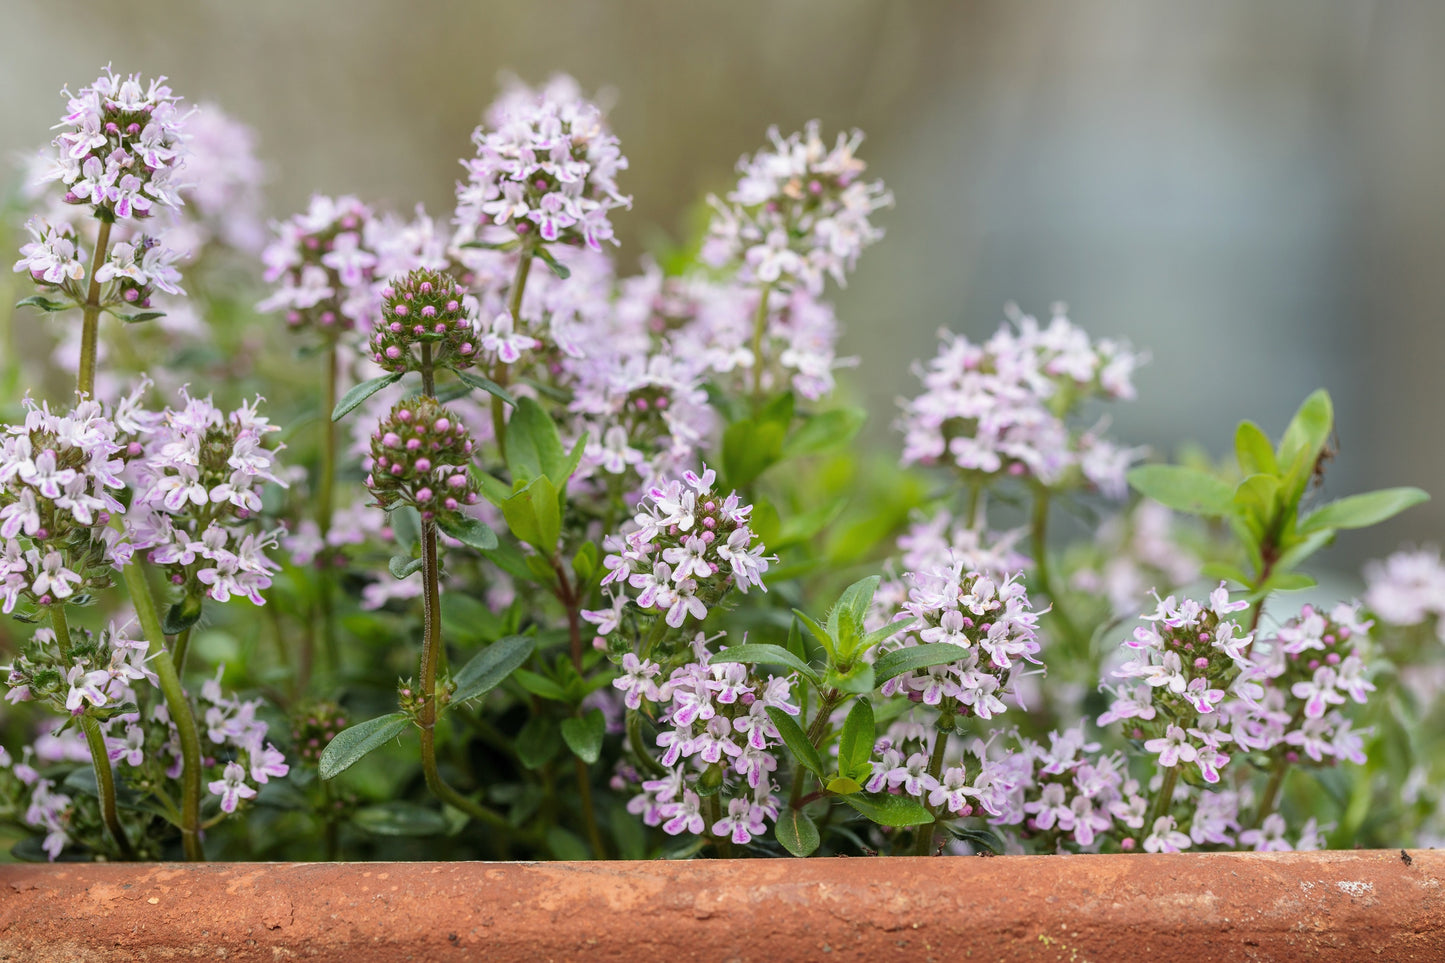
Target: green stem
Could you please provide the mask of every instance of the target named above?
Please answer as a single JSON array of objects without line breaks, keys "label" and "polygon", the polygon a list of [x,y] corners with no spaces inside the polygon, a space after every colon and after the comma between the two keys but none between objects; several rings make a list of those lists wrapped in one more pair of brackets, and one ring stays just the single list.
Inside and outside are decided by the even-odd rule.
[{"label": "green stem", "polygon": [[755,401],[760,399],[762,392],[763,358],[763,342],[766,331],[768,316],[768,307],[771,289],[769,283],[761,288],[758,308],[755,313],[751,347],[753,358],[752,383],[752,394]]},{"label": "green stem", "polygon": [[586,832],[595,857],[599,859],[607,859],[607,851],[596,818],[593,805],[588,766],[580,757],[574,756],[574,765],[576,773],[580,802]]},{"label": "green stem", "polygon": [[1172,807],[1173,796],[1178,776],[1178,767],[1169,767],[1163,771],[1163,781],[1149,817],[1144,827],[1144,831],[1146,835],[1153,832],[1153,828],[1158,819],[1168,815]]},{"label": "green stem", "polygon": [[1274,811],[1283,783],[1288,771],[1289,763],[1284,756],[1280,754],[1271,770],[1270,777],[1260,801],[1255,817],[1252,824],[1252,828],[1259,828],[1267,817]]},{"label": "green stem", "polygon": [[88,397],[94,393],[101,285],[96,275],[105,262],[111,229],[111,222],[101,217],[90,273],[87,299],[83,306],[83,319],[81,351],[77,381],[77,391],[80,395]]},{"label": "green stem", "polygon": [[1063,604],[1061,596],[1054,583],[1048,561],[1047,540],[1047,530],[1049,507],[1049,497],[1046,490],[1040,487],[1035,489],[1031,525],[1031,543],[1039,585],[1050,600],[1053,614],[1061,627],[1065,640],[1076,642],[1081,641],[1078,629]]},{"label": "green stem", "polygon": [[327,545],[333,514],[333,499],[337,458],[336,427],[329,414],[336,406],[338,390],[338,372],[339,362],[336,342],[332,340],[326,353],[326,372],[324,406],[321,419],[323,436],[319,478],[317,488],[316,520],[322,547],[318,557],[322,563],[317,567],[318,608],[320,645],[330,671],[334,673],[340,669],[334,625],[333,602],[335,575]]},{"label": "green stem", "polygon": [[706,823],[704,830],[705,834],[712,840],[720,857],[725,859],[733,856],[731,841],[726,835],[715,835],[713,827],[721,819],[720,794],[715,792],[708,796],[704,797],[702,806]]},{"label": "green stem", "polygon": [[[584,650],[581,632],[580,615],[581,602],[561,563],[554,558],[551,564],[558,580],[557,596],[566,611],[572,661],[579,675],[583,675],[583,658]],[[606,852],[593,808],[589,773],[587,765],[581,758],[574,756],[578,792],[586,831],[596,857],[600,859],[606,859]]]},{"label": "green stem", "polygon": [[[85,734],[96,778],[102,818],[124,859],[133,859],[135,854],[118,816],[113,772],[99,722],[87,712],[80,717],[80,725]],[[70,663],[70,632],[64,602],[49,606],[49,615],[63,659]]]},{"label": "green stem", "polygon": [[629,744],[640,765],[654,776],[663,776],[669,771],[655,759],[643,739],[641,728],[642,715],[640,711],[633,709],[628,709],[626,715],[626,727]]},{"label": "green stem", "polygon": [[423,520],[422,527],[424,598],[423,642],[420,665],[420,694],[423,700],[418,719],[420,729],[421,759],[427,786],[438,799],[498,829],[510,830],[510,826],[504,817],[485,806],[463,795],[445,782],[438,769],[435,746],[435,727],[437,719],[436,677],[442,643],[439,590],[439,568],[436,525],[434,520]]},{"label": "green stem", "polygon": [[192,633],[192,628],[188,627],[176,635],[172,655],[172,659],[178,674],[183,673],[190,640]]},{"label": "green stem", "polygon": [[149,646],[150,662],[157,675],[172,722],[176,727],[181,747],[182,761],[182,791],[180,827],[186,860],[205,861],[200,837],[201,763],[200,742],[192,708],[182,686],[175,664],[165,649],[165,638],[150,589],[140,562],[136,560],[124,568],[123,575],[132,603]]},{"label": "green stem", "polygon": [[[935,740],[927,767],[928,773],[936,782],[941,775],[947,747],[949,733],[952,729],[952,721],[945,723],[941,720],[935,735]],[[931,822],[918,826],[914,850],[914,856],[929,856],[932,850],[934,834],[933,829],[935,824]],[[932,807],[926,807],[932,813]]]},{"label": "green stem", "polygon": [[[511,285],[508,308],[515,331],[521,324],[520,314],[523,296],[534,256],[532,248],[524,243],[519,254],[519,259]],[[506,420],[503,400],[494,395],[491,400],[491,411],[494,434],[501,457],[505,460]],[[492,380],[504,389],[509,383],[509,366],[499,359],[493,367]]]},{"label": "green stem", "polygon": [[966,511],[966,526],[971,531],[975,529],[977,522],[977,517],[981,499],[982,486],[977,481],[969,483]]}]

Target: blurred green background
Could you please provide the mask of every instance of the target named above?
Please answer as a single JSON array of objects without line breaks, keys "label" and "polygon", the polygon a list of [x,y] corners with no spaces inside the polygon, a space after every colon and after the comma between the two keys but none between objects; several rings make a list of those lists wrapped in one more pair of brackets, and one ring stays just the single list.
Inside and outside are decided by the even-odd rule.
[{"label": "blurred green background", "polygon": [[363,0],[178,0],[104,4],[89,0],[0,0],[0,154],[44,144],[64,105],[59,87],[86,85],[108,61],[120,72],[164,73],[189,101],[213,101],[257,129],[270,170],[269,214],[288,215],[314,191],[351,194],[405,212],[418,202],[445,216],[471,131],[506,70],[534,83],[559,70],[616,99],[612,119],[632,166],[621,182],[636,198],[633,211],[616,219],[626,267],[661,236],[681,237],[697,197],[729,186],[736,157],[761,145],[769,123],[792,129],[817,116],[829,132],[857,125],[869,134],[862,155],[895,192],[898,207],[879,216],[888,232],[837,299],[847,329],[844,350],[864,360],[851,385],[875,413],[872,444],[897,446],[887,429],[899,394],[915,392],[909,361],[931,354],[940,325],[985,337],[1000,323],[1008,299],[1041,316],[1060,298],[1093,335],[1127,337],[1154,357],[1138,377],[1140,403],[1114,407],[1114,436],[1165,452],[1190,437],[1223,454],[1237,419],[1252,417],[1277,436],[1296,404],[1316,385],[1336,398],[1341,452],[1325,484],[1327,497],[1384,485],[1416,484],[1442,497],[1377,530],[1349,536],[1327,560],[1347,570],[1401,542],[1438,541],[1445,526],[1445,429],[1436,413],[1445,342],[1438,315],[1445,300],[1445,4],[1355,0],[998,2],[783,0],[481,3]]}]

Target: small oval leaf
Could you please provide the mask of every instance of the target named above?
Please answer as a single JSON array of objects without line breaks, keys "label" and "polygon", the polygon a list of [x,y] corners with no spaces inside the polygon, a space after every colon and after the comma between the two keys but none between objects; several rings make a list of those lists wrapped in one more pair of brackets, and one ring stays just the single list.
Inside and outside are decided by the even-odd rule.
[{"label": "small oval leaf", "polygon": [[379,391],[399,381],[403,376],[404,372],[395,372],[358,384],[343,395],[334,408],[331,417],[333,422],[338,421],[351,411],[358,407],[368,398]]},{"label": "small oval leaf", "polygon": [[453,704],[475,698],[492,690],[523,664],[533,652],[535,641],[531,636],[513,635],[501,638],[470,660],[453,678],[455,689],[452,695]]},{"label": "small oval leaf", "polygon": [[398,736],[409,728],[411,723],[409,716],[401,712],[396,712],[353,725],[341,731],[331,740],[323,751],[319,763],[319,774],[322,779],[329,780],[349,768],[366,755]]}]

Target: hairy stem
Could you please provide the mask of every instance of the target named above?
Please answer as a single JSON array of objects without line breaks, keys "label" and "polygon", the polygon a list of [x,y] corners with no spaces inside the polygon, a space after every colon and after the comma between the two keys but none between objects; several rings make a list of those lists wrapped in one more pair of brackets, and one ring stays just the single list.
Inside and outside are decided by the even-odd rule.
[{"label": "hairy stem", "polygon": [[[325,656],[328,669],[334,673],[340,669],[333,618],[333,599],[335,576],[327,546],[327,540],[332,524],[337,442],[335,425],[330,416],[337,402],[339,361],[336,343],[333,339],[326,352],[326,371],[324,404],[321,421],[323,434],[319,477],[317,486],[316,517],[322,547],[317,568],[317,612],[319,620],[320,647]],[[308,658],[307,670],[311,667]]]},{"label": "hairy stem", "polygon": [[172,655],[172,660],[175,665],[177,673],[183,673],[189,645],[192,633],[192,628],[188,627],[176,635]]},{"label": "hairy stem", "polygon": [[[87,713],[81,716],[80,724],[86,738],[96,778],[102,818],[124,859],[134,859],[134,852],[118,816],[113,772],[99,722]],[[62,656],[66,662],[70,661],[70,633],[64,603],[56,603],[49,607],[50,618]]]},{"label": "hairy stem", "polygon": [[1031,543],[1038,583],[1048,597],[1052,606],[1052,613],[1058,622],[1065,640],[1072,643],[1087,642],[1087,639],[1081,639],[1078,629],[1063,604],[1061,596],[1054,583],[1048,560],[1047,541],[1047,531],[1049,508],[1049,498],[1046,490],[1041,487],[1034,490],[1033,509],[1030,529]]},{"label": "hairy stem", "polygon": [[101,284],[97,277],[98,270],[105,264],[112,222],[101,217],[90,272],[87,299],[83,306],[83,321],[80,359],[77,380],[77,391],[80,395],[88,397],[93,395],[94,389],[100,306]]},{"label": "hairy stem", "polygon": [[201,760],[199,735],[190,703],[184,692],[175,664],[165,649],[165,638],[152,595],[140,562],[136,561],[124,567],[123,575],[131,600],[149,647],[150,662],[158,677],[171,719],[177,730],[182,753],[182,798],[180,808],[183,849],[187,860],[201,861],[205,859],[200,838]]},{"label": "hairy stem", "polygon": [[[519,254],[519,259],[511,285],[508,308],[515,329],[521,324],[520,315],[523,296],[534,256],[532,248],[524,243]],[[506,423],[503,399],[494,395],[491,400],[491,409],[493,429],[500,457],[505,458]],[[492,381],[504,388],[509,384],[509,366],[499,358],[493,366]]]},{"label": "hairy stem", "polygon": [[1153,832],[1153,828],[1158,819],[1168,815],[1172,807],[1174,791],[1176,786],[1178,775],[1178,766],[1171,766],[1163,771],[1163,782],[1144,828],[1145,835]]},{"label": "hairy stem", "polygon": [[761,399],[763,368],[763,342],[766,332],[771,285],[764,285],[760,292],[759,303],[754,319],[751,347],[753,357],[752,380],[752,394],[755,401]]},{"label": "hairy stem", "polygon": [[[927,772],[936,782],[941,775],[948,742],[948,736],[953,724],[949,721],[947,730],[940,725],[935,735],[935,740],[927,767]],[[914,846],[914,856],[929,856],[932,850],[935,823],[930,822],[917,827],[917,835]],[[932,814],[933,809],[925,805]]]}]

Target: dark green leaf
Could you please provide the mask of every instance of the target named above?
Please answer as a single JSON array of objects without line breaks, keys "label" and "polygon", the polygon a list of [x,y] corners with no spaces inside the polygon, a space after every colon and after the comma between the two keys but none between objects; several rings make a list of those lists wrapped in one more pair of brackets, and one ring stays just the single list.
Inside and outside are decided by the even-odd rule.
[{"label": "dark green leaf", "polygon": [[482,390],[499,398],[509,405],[516,405],[516,398],[495,382],[485,377],[469,371],[452,369],[461,382],[470,388]]},{"label": "dark green leaf", "polygon": [[405,713],[395,712],[356,724],[341,731],[332,739],[323,751],[319,763],[319,774],[322,779],[329,780],[349,768],[366,755],[405,732],[411,726],[411,720]]},{"label": "dark green leaf", "polygon": [[443,835],[447,830],[447,821],[439,810],[416,803],[403,800],[391,800],[385,802],[361,807],[350,816],[351,821],[364,832],[380,836],[422,836]]},{"label": "dark green leaf", "polygon": [[605,719],[601,710],[593,708],[582,716],[567,718],[561,722],[561,733],[564,740],[573,753],[585,763],[590,764],[596,763],[599,757],[606,728]]},{"label": "dark green leaf", "polygon": [[568,454],[563,447],[555,424],[542,406],[532,399],[525,397],[517,401],[515,410],[507,426],[506,454],[508,466],[514,482],[528,482],[540,476],[547,476],[558,486],[566,480],[565,468],[569,460]]},{"label": "dark green leaf", "polygon": [[768,404],[755,417],[730,424],[724,431],[722,456],[723,470],[728,486],[744,489],[781,457],[784,441],[793,419],[793,395],[789,391]]},{"label": "dark green leaf", "polygon": [[765,710],[779,732],[784,743],[798,762],[820,779],[824,777],[823,763],[815,747],[810,743],[801,727],[794,717],[777,707],[769,706]]},{"label": "dark green leaf", "polygon": [[904,673],[934,666],[956,662],[967,656],[967,650],[947,642],[938,642],[906,647],[880,654],[874,663],[875,682],[880,685]]},{"label": "dark green leaf", "polygon": [[363,382],[350,389],[338,402],[332,412],[332,422],[338,421],[374,394],[400,380],[403,376],[404,372],[394,372],[386,375]]},{"label": "dark green leaf", "polygon": [[130,314],[115,312],[115,317],[125,323],[141,323],[150,321],[165,317],[165,313],[158,311],[146,311]]},{"label": "dark green leaf", "polygon": [[555,724],[552,720],[544,716],[532,716],[524,724],[518,734],[516,741],[516,748],[519,760],[529,769],[538,769],[553,758],[562,745],[561,739]]},{"label": "dark green leaf", "polygon": [[543,246],[539,246],[536,250],[537,255],[540,257],[556,277],[562,280],[568,279],[571,273],[569,268],[559,262],[547,247]]},{"label": "dark green leaf", "polygon": [[1223,480],[1201,471],[1176,465],[1143,465],[1130,470],[1127,477],[1130,485],[1142,494],[1172,508],[1189,514],[1209,516],[1228,516],[1232,510],[1233,487]]},{"label": "dark green leaf", "polygon": [[389,571],[395,579],[404,579],[423,568],[424,560],[420,558],[413,558],[403,555],[395,555],[390,558],[388,565]]},{"label": "dark green leaf", "polygon": [[452,695],[453,702],[462,702],[475,698],[492,690],[527,661],[534,649],[535,642],[530,636],[512,635],[499,639],[470,660],[453,678],[455,689]]},{"label": "dark green leaf", "polygon": [[80,306],[70,301],[58,301],[39,295],[33,295],[16,302],[15,307],[34,307],[45,312],[55,312]]},{"label": "dark green leaf", "polygon": [[764,643],[748,643],[729,647],[709,659],[710,663],[734,662],[748,664],[770,664],[786,666],[797,671],[816,684],[819,678],[815,670],[804,661],[783,647]]},{"label": "dark green leaf", "polygon": [[203,613],[203,604],[202,599],[189,597],[168,607],[162,622],[162,631],[167,635],[176,635],[194,626],[200,619]]},{"label": "dark green leaf", "polygon": [[483,552],[496,548],[498,544],[497,536],[491,528],[479,519],[443,512],[438,518],[438,526],[442,532],[470,547]]},{"label": "dark green leaf", "polygon": [[856,794],[839,797],[847,804],[875,823],[885,826],[903,827],[927,824],[934,822],[934,817],[921,803],[909,796],[882,794]]},{"label": "dark green leaf", "polygon": [[837,646],[836,642],[828,630],[802,611],[797,609],[793,609],[793,614],[810,632],[832,658],[836,654]]},{"label": "dark green leaf", "polygon": [[847,715],[840,735],[838,755],[838,771],[841,776],[853,779],[860,779],[870,771],[869,760],[872,754],[876,733],[875,719],[870,701],[866,697],[857,699]]},{"label": "dark green leaf", "polygon": [[796,857],[807,857],[817,850],[820,844],[820,836],[818,830],[812,820],[800,810],[788,808],[781,812],[775,825],[774,834],[778,842],[791,854]]},{"label": "dark green leaf", "polygon": [[542,698],[553,701],[565,701],[567,697],[566,692],[560,684],[553,680],[530,670],[518,669],[515,673],[516,680],[529,692]]},{"label": "dark green leaf", "polygon": [[1429,499],[1428,494],[1421,489],[1410,487],[1398,487],[1350,496],[1323,506],[1306,517],[1299,525],[1298,533],[1302,535],[1330,529],[1357,529],[1376,524]]},{"label": "dark green leaf", "polygon": [[589,540],[582,545],[575,554],[572,561],[572,567],[581,582],[585,583],[591,580],[597,571],[599,559],[599,551],[595,542]]},{"label": "dark green leaf", "polygon": [[968,827],[947,826],[947,831],[957,839],[970,843],[979,852],[986,850],[996,855],[1001,855],[1005,849],[1004,841],[991,829],[980,827],[976,828]]}]

